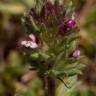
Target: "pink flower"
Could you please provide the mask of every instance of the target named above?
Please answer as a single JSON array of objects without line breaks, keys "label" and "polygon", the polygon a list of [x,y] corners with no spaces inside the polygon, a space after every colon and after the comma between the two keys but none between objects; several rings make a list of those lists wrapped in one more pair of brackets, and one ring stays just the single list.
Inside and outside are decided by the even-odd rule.
[{"label": "pink flower", "polygon": [[38,45],[36,41],[36,36],[34,34],[30,34],[28,37],[32,40],[25,40],[21,41],[21,45],[28,48],[32,48],[33,49],[38,48]]},{"label": "pink flower", "polygon": [[21,45],[25,46],[23,47],[32,48],[33,49],[38,48],[38,44],[36,42],[24,40],[25,41],[21,41]]},{"label": "pink flower", "polygon": [[76,50],[72,52],[72,57],[76,57],[75,58],[79,56],[80,56],[80,50]]}]

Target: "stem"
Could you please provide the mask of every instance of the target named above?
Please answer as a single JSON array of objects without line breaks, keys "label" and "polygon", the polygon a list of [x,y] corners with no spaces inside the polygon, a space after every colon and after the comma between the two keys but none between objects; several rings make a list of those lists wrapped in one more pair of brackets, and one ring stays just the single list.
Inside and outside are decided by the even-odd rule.
[{"label": "stem", "polygon": [[52,77],[48,76],[46,77],[45,78],[45,84],[46,96],[55,96],[55,81]]}]

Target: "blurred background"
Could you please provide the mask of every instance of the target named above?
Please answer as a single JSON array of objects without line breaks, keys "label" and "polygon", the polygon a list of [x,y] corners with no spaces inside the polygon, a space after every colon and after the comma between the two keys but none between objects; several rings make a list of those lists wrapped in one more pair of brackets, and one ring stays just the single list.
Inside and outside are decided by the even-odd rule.
[{"label": "blurred background", "polygon": [[[25,64],[24,59],[21,55],[22,54],[21,50],[22,51],[18,43],[18,41],[22,39],[24,35],[24,31],[22,27],[21,20],[21,18],[25,12],[31,8],[34,4],[34,0],[0,0],[0,96],[14,96],[16,95],[12,95],[13,94],[17,91],[16,96],[38,96],[43,96],[44,94],[41,81],[38,77],[36,73],[37,72],[28,72],[27,67],[29,67],[30,66],[25,66],[28,64]],[[82,82],[77,90],[74,90],[73,95],[64,95],[64,93],[62,91],[58,93],[58,96],[60,96],[59,94],[63,94],[61,95],[64,96],[96,96],[96,0],[73,0],[74,2],[76,1],[78,2],[76,4],[74,3],[78,17],[77,16],[78,25],[80,29],[80,33],[81,37],[79,41],[79,45],[83,52],[85,56],[84,57],[82,60],[83,63],[86,64],[86,68],[83,70],[83,74],[80,76],[78,76],[78,79]],[[17,77],[19,81],[19,77],[25,72],[25,75],[24,80],[21,81],[25,83],[31,80],[33,80],[31,83],[32,86],[29,84],[26,86],[18,82],[17,81]],[[26,75],[27,73],[33,77],[30,78],[30,76]],[[17,95],[23,93],[23,90],[25,93],[22,95]],[[25,79],[28,78],[29,78],[28,80]],[[25,89],[26,90],[28,91],[25,92]]]}]

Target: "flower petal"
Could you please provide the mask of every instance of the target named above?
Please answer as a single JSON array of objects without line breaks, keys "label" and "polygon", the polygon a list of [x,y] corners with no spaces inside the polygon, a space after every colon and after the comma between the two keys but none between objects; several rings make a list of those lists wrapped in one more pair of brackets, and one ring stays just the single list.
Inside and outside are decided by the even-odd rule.
[{"label": "flower petal", "polygon": [[36,42],[36,38],[34,34],[30,34],[29,37],[33,42]]},{"label": "flower petal", "polygon": [[33,48],[34,49],[38,47],[38,44],[34,42],[31,42],[30,48]]}]

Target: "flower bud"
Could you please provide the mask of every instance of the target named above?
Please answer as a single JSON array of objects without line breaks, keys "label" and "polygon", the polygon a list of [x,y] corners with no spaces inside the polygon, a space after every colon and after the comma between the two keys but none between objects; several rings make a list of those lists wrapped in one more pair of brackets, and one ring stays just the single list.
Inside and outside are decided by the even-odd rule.
[{"label": "flower bud", "polygon": [[76,50],[72,52],[71,56],[76,58],[76,57],[80,56],[80,50]]},{"label": "flower bud", "polygon": [[72,27],[73,29],[76,23],[74,20],[70,19],[69,20],[65,22],[65,24],[68,30],[72,29]]}]

